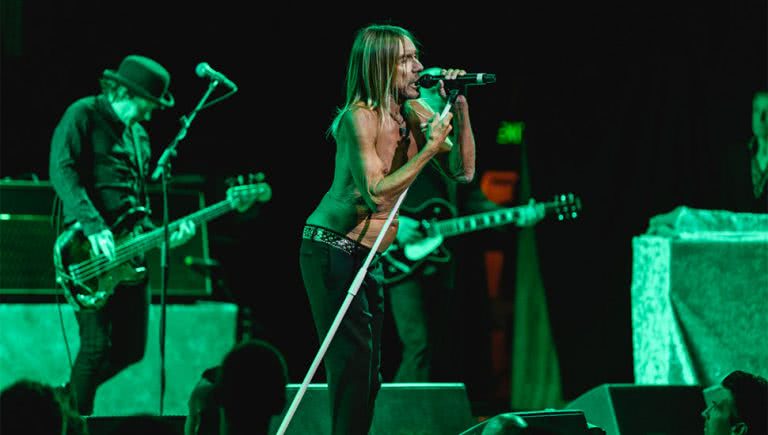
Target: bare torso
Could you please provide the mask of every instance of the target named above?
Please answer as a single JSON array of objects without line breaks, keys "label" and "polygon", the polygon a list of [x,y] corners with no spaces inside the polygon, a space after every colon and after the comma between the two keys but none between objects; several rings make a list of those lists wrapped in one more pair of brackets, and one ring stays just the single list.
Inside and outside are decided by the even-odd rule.
[{"label": "bare torso", "polygon": [[[330,189],[307,220],[308,224],[324,227],[345,235],[367,247],[372,247],[382,229],[400,194],[394,193],[378,198],[375,211],[371,209],[364,200],[352,174],[351,165],[354,157],[350,155],[349,147],[337,143],[334,178]],[[383,177],[405,164],[417,151],[416,143],[411,133],[406,140],[401,140],[400,125],[389,117],[384,121],[376,135],[375,146],[375,158],[379,160],[376,170],[379,174],[369,174]],[[399,223],[395,215],[377,250],[383,252],[394,241]]]}]

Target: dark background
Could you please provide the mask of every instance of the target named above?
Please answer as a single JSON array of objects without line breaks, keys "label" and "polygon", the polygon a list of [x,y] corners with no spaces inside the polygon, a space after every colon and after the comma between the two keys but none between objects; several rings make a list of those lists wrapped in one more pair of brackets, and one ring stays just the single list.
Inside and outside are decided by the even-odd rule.
[{"label": "dark background", "polygon": [[52,130],[69,102],[98,91],[97,79],[105,68],[116,69],[126,53],[144,54],[161,62],[172,74],[173,109],[155,113],[149,126],[156,157],[178,132],[180,117],[192,111],[209,84],[194,74],[195,66],[203,60],[238,84],[240,92],[197,115],[172,164],[178,182],[187,174],[201,175],[209,204],[224,197],[228,176],[262,171],[273,189],[273,200],[242,215],[230,215],[209,224],[212,255],[224,263],[222,274],[236,302],[252,310],[256,331],[271,338],[285,352],[293,382],[301,382],[318,348],[298,267],[299,234],[304,220],[331,182],[334,147],[323,135],[341,102],[346,60],[356,29],[371,22],[386,22],[410,28],[423,45],[422,63],[497,74],[497,84],[473,89],[469,96],[479,151],[479,171],[516,169],[515,148],[495,144],[496,128],[501,120],[525,121],[533,197],[544,199],[565,191],[579,193],[585,207],[579,220],[563,225],[543,223],[537,228],[539,250],[566,400],[604,382],[633,382],[630,309],[631,239],[645,230],[649,217],[681,205],[708,207],[709,180],[724,147],[744,145],[750,136],[751,95],[767,85],[765,0],[722,2],[612,2],[611,6],[521,2],[467,6],[358,2],[352,7],[328,4],[324,8],[292,2],[261,3],[217,1],[194,6],[189,2],[39,2],[9,0],[3,1],[2,105],[0,178],[47,178],[47,155]]}]

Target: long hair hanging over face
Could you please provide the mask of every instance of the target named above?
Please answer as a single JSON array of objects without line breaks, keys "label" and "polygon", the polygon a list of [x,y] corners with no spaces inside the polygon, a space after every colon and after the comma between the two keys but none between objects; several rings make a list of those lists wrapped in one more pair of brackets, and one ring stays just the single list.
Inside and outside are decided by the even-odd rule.
[{"label": "long hair hanging over face", "polygon": [[344,113],[357,103],[362,103],[381,114],[390,111],[390,97],[396,97],[396,84],[394,80],[400,54],[400,50],[407,38],[417,46],[419,45],[411,33],[402,27],[391,25],[370,25],[358,30],[350,54],[346,78],[346,96],[345,103],[339,110],[331,126],[329,133],[335,136],[340,120]]}]

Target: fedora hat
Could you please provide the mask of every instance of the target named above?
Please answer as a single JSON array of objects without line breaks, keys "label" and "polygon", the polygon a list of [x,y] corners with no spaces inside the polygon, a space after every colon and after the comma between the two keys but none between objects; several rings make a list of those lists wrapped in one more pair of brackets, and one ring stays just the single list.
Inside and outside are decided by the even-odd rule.
[{"label": "fedora hat", "polygon": [[122,60],[117,71],[106,69],[103,73],[103,77],[114,81],[124,86],[137,95],[145,98],[158,104],[163,107],[172,107],[174,104],[174,99],[172,95],[168,90],[170,81],[170,74],[162,65],[151,59],[143,56],[135,55],[128,55]]}]

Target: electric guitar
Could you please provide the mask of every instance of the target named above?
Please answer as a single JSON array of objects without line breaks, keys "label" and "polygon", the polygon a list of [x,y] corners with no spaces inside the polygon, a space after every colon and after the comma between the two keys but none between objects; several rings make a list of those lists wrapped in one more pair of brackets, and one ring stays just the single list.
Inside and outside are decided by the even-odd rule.
[{"label": "electric guitar", "polygon": [[[95,309],[103,306],[114,292],[116,285],[123,283],[141,283],[145,278],[148,272],[142,264],[143,254],[151,249],[159,247],[164,243],[164,229],[160,227],[144,233],[139,224],[149,214],[145,207],[135,207],[123,214],[111,228],[115,237],[115,258],[111,261],[104,254],[93,255],[88,238],[84,235],[80,223],[75,223],[59,235],[54,244],[53,259],[57,284],[62,286],[66,300],[78,309]],[[250,175],[249,183],[228,187],[226,199],[170,223],[169,233],[176,231],[185,220],[198,224],[217,218],[233,210],[244,212],[256,202],[265,202],[271,199],[271,188],[263,179],[263,174]],[[244,177],[239,177],[241,184]]]},{"label": "electric guitar", "polygon": [[[434,198],[413,209],[402,208],[405,215],[419,222],[418,231],[422,237],[403,245],[395,241],[381,257],[384,270],[384,284],[390,284],[398,282],[412,274],[427,262],[447,263],[451,258],[451,254],[443,244],[445,238],[517,222],[521,217],[521,213],[528,205],[507,208],[460,217],[456,217],[455,208],[444,199]],[[553,201],[534,204],[538,207],[543,207],[545,216],[556,215],[558,220],[562,221],[576,218],[581,209],[581,199],[570,193],[555,196]]]}]

